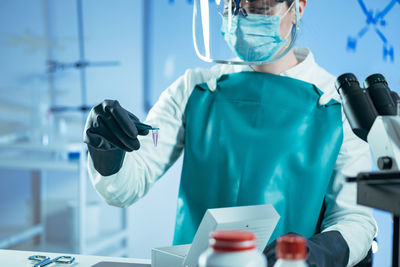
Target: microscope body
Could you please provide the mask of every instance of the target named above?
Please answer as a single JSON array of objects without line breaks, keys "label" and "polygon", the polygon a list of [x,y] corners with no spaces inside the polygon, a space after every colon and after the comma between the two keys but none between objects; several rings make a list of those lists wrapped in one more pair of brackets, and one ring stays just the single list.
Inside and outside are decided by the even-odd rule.
[{"label": "microscope body", "polygon": [[335,86],[341,98],[344,111],[354,134],[369,144],[374,159],[379,171],[358,173],[357,177],[347,177],[348,182],[357,182],[357,202],[360,204],[385,210],[400,216],[400,114],[398,114],[400,109],[400,97],[394,92],[390,90],[385,78],[380,74],[373,74],[366,79],[362,89],[354,74],[348,73],[338,77]]},{"label": "microscope body", "polygon": [[400,171],[400,116],[378,116],[375,120],[368,134],[367,139],[369,145],[375,162],[377,164],[379,171]]},{"label": "microscope body", "polygon": [[385,78],[380,74],[374,74],[368,77],[364,83],[364,89],[361,88],[357,79],[354,74],[348,73],[338,77],[335,86],[341,98],[344,111],[354,134],[369,144],[374,159],[378,167],[378,171],[372,172],[359,173],[356,177],[348,177],[347,182],[357,182],[357,203],[363,205],[391,212],[393,216],[392,263],[392,267],[400,267],[400,98],[397,93],[390,90]]}]

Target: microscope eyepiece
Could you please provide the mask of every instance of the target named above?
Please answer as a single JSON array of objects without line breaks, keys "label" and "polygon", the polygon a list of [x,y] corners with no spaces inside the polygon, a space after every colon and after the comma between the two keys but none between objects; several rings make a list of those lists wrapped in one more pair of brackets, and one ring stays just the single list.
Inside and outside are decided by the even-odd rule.
[{"label": "microscope eyepiece", "polygon": [[368,92],[371,99],[379,115],[397,115],[396,106],[387,82],[384,76],[380,74],[373,74],[366,78],[364,82],[364,86]]},{"label": "microscope eyepiece", "polygon": [[382,74],[374,74],[367,77],[364,82],[364,88],[368,88],[373,85],[378,83],[382,83],[388,86],[388,84],[385,78]]},{"label": "microscope eyepiece", "polygon": [[388,84],[385,78],[382,74],[375,74],[371,75],[365,79],[364,84],[365,89],[361,88],[356,76],[351,73],[346,73],[339,76],[335,82],[335,86],[342,100],[342,104],[345,114],[354,133],[359,137],[365,141],[367,141],[367,136],[377,116],[397,115],[397,104],[400,99],[399,95],[389,89]]},{"label": "microscope eyepiece", "polygon": [[351,73],[345,73],[337,78],[335,85],[338,92],[341,98],[344,111],[351,127],[354,133],[359,137],[365,141],[367,141],[367,137],[370,129],[372,126],[374,121],[378,114],[366,91],[361,88],[359,83],[355,75]]},{"label": "microscope eyepiece", "polygon": [[339,89],[343,87],[345,85],[353,82],[358,84],[359,86],[359,83],[355,75],[351,73],[347,73],[340,75],[335,82],[335,85],[336,89],[339,93],[340,95]]}]

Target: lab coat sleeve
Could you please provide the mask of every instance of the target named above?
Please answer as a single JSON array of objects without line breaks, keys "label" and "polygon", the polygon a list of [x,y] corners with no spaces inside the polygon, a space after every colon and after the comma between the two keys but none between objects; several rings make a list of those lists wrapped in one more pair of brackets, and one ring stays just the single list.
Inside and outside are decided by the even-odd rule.
[{"label": "lab coat sleeve", "polygon": [[125,207],[130,205],[145,195],[153,184],[160,178],[177,159],[181,155],[184,145],[184,112],[189,98],[196,85],[205,82],[212,82],[226,69],[217,66],[210,70],[200,68],[189,70],[162,93],[159,99],[150,111],[144,123],[160,128],[159,132],[158,145],[154,148],[151,133],[147,136],[138,136],[141,146],[139,150],[126,153],[122,167],[117,173],[109,176],[103,176],[97,172],[89,155],[88,165],[89,175],[95,188],[102,198],[110,205],[121,207]]},{"label": "lab coat sleeve", "polygon": [[376,223],[372,216],[372,209],[362,206],[356,204],[356,183],[348,183],[345,181],[346,177],[355,176],[360,172],[365,171],[371,171],[372,167],[372,163],[369,149],[369,145],[354,135],[346,118],[343,123],[343,129],[344,139],[336,164],[334,171],[334,176],[330,184],[326,197],[326,205],[327,207],[322,225],[323,232],[336,230],[340,232],[347,243],[349,248],[349,257],[348,266],[352,266],[356,264],[364,258],[371,247],[372,241],[377,231]]},{"label": "lab coat sleeve", "polygon": [[159,99],[150,111],[144,123],[160,128],[159,132],[158,145],[154,148],[151,130],[148,136],[138,136],[141,146],[139,150],[126,153],[122,167],[117,173],[109,176],[103,176],[97,172],[89,155],[88,165],[89,175],[95,188],[102,198],[109,204],[114,206],[123,207],[130,205],[145,195],[158,178],[175,162],[182,152],[184,139],[183,112],[190,93],[190,78],[189,80],[190,72],[187,72],[162,93]]}]

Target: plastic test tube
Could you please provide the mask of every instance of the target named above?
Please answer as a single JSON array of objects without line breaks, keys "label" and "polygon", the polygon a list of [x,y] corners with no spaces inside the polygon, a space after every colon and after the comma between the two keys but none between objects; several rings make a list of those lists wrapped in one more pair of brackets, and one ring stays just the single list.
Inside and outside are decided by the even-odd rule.
[{"label": "plastic test tube", "polygon": [[158,139],[158,134],[159,128],[155,127],[153,127],[150,125],[139,122],[135,122],[136,127],[141,130],[150,130],[152,131],[152,135],[154,147],[157,147]]},{"label": "plastic test tube", "polygon": [[152,131],[152,135],[154,147],[157,147],[158,139],[158,133],[159,129],[158,128],[154,128]]}]

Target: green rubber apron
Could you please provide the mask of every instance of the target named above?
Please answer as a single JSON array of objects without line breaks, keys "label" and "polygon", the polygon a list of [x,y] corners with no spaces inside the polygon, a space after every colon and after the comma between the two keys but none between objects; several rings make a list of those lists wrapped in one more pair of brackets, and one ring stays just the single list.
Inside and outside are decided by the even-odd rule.
[{"label": "green rubber apron", "polygon": [[333,100],[325,106],[319,107],[317,102],[322,93],[316,86],[296,79],[270,74],[255,72],[242,72],[220,76],[215,92],[210,91],[206,84],[197,85],[189,98],[185,112],[185,139],[184,158],[178,200],[174,245],[191,243],[203,216],[207,209],[212,208],[265,204],[272,204],[281,217],[270,241],[285,233],[295,232],[309,238],[315,233],[317,222],[343,139],[341,105]]}]

